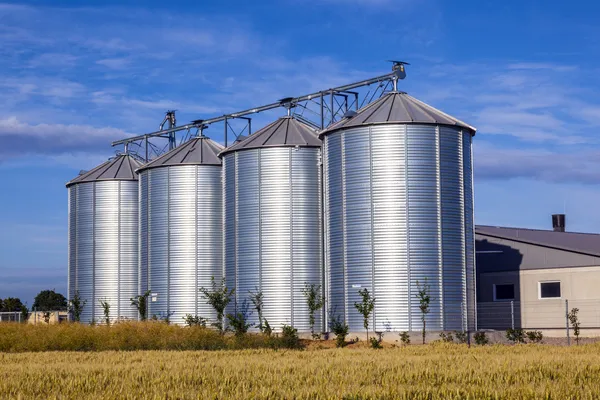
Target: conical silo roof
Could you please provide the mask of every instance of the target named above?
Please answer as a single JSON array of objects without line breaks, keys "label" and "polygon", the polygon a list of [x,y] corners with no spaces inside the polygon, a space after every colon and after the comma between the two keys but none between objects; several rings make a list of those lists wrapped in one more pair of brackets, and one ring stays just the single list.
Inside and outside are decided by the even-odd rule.
[{"label": "conical silo roof", "polygon": [[212,165],[221,166],[222,162],[218,155],[224,148],[223,146],[205,136],[199,136],[194,138],[143,166],[136,172],[140,172],[147,169],[161,167],[181,165]]},{"label": "conical silo roof", "polygon": [[321,141],[318,137],[316,130],[305,123],[291,116],[286,116],[280,118],[239,142],[235,143],[221,152],[218,156],[223,156],[224,154],[235,151],[273,147],[321,147]]},{"label": "conical silo roof", "polygon": [[476,130],[477,129],[411,96],[404,92],[389,92],[376,101],[367,105],[361,109],[353,116],[344,119],[333,125],[321,133],[320,137],[333,131],[363,125],[386,124],[426,124],[452,126],[470,130],[474,136]]},{"label": "conical silo roof", "polygon": [[134,181],[138,180],[135,170],[141,167],[143,164],[128,154],[121,154],[84,173],[73,179],[66,184],[67,187],[74,185],[74,184],[101,181],[119,180],[126,181]]}]

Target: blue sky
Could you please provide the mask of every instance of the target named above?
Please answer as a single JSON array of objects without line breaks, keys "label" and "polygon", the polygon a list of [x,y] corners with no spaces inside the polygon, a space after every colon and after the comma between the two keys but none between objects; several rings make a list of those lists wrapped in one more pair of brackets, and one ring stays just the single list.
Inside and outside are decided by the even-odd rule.
[{"label": "blue sky", "polygon": [[[33,295],[45,288],[66,292],[67,246],[67,193],[64,184],[82,169],[89,169],[115,153],[108,143],[125,135],[155,131],[166,109],[178,109],[178,122],[217,115],[389,72],[388,58],[412,62],[400,89],[479,128],[475,141],[476,223],[548,229],[551,213],[566,211],[568,230],[600,233],[600,138],[600,28],[597,23],[600,7],[596,2],[569,3],[552,1],[333,0],[196,2],[130,1],[61,1],[0,4],[0,297],[18,296],[32,304]],[[252,121],[255,129],[269,122],[273,115],[265,114]],[[221,132],[210,133],[206,133],[221,141]]]}]

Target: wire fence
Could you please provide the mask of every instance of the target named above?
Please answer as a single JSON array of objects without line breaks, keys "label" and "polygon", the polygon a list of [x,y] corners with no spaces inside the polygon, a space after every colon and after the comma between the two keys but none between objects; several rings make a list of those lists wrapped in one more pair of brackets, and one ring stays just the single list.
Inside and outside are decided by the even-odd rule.
[{"label": "wire fence", "polygon": [[590,300],[543,299],[545,300],[523,302],[519,301],[486,302],[478,303],[477,308],[478,329],[485,330],[499,330],[516,329],[539,330],[564,329],[568,335],[568,329],[572,327],[567,315],[574,309],[578,309],[577,316],[581,330],[600,329],[600,299]]},{"label": "wire fence", "polygon": [[0,322],[22,322],[22,320],[23,316],[21,312],[0,312]]}]

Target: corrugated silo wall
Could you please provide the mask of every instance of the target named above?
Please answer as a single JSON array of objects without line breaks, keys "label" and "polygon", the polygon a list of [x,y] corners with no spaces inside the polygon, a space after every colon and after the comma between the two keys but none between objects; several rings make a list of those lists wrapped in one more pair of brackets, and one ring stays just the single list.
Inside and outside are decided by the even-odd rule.
[{"label": "corrugated silo wall", "polygon": [[[234,302],[228,311],[248,309],[251,323],[258,323],[258,315],[252,308],[250,292],[262,291],[264,298],[264,315],[272,329],[280,329],[283,324],[292,325],[301,332],[309,331],[309,313],[305,297],[302,293],[305,283],[323,284],[322,264],[321,183],[319,170],[320,148],[303,148],[281,147],[244,150],[226,154],[224,158],[224,190],[225,212],[224,218],[225,232],[225,270],[227,286],[236,289]],[[315,331],[323,330],[323,311],[316,315]]]},{"label": "corrugated silo wall", "polygon": [[[363,331],[362,317],[353,305],[360,301],[359,290],[366,287],[377,300],[370,325],[377,331],[420,330],[421,318],[417,296],[417,282],[430,285],[431,311],[426,318],[429,330],[462,329],[467,319],[467,264],[473,260],[472,235],[472,199],[464,193],[471,193],[470,156],[470,134],[456,129],[426,125],[382,125],[356,127],[326,135],[324,140],[326,252],[329,309],[345,318],[352,331]],[[465,149],[469,150],[469,160],[463,158]],[[463,138],[469,141],[463,145]]]},{"label": "corrugated silo wall", "polygon": [[77,291],[85,303],[81,317],[82,322],[101,321],[104,317],[100,300],[106,300],[110,305],[110,316],[113,321],[118,318],[137,319],[137,311],[129,302],[138,292],[138,184],[134,181],[106,181],[82,183],[69,187],[69,263],[68,296],[71,300]]},{"label": "corrugated silo wall", "polygon": [[219,284],[222,278],[222,202],[221,167],[209,165],[180,165],[148,169],[140,173],[140,294],[149,289],[157,301],[148,300],[148,317],[167,318],[173,323],[184,324],[184,318],[187,314],[200,316],[214,322],[216,314],[199,292],[200,287],[211,288],[211,277]]}]

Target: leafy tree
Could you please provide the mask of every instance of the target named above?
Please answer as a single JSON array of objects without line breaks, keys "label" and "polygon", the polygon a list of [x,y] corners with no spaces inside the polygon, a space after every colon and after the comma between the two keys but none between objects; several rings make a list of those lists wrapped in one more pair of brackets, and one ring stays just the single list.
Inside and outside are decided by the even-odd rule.
[{"label": "leafy tree", "polygon": [[230,302],[234,293],[235,289],[229,290],[225,284],[224,278],[218,286],[213,276],[211,279],[212,286],[212,290],[201,287],[199,290],[205,299],[207,304],[211,305],[217,314],[217,321],[211,325],[216,327],[222,335],[225,333],[225,329],[223,321],[225,309]]},{"label": "leafy tree", "polygon": [[321,285],[305,283],[305,286],[303,290],[303,293],[306,299],[309,310],[309,322],[311,329],[311,335],[314,340],[320,338],[320,334],[315,334],[314,330],[315,320],[315,313],[321,309],[324,305],[324,297],[321,293]]},{"label": "leafy tree", "polygon": [[73,316],[75,322],[80,322],[80,318],[84,307],[87,302],[87,300],[82,300],[82,299],[79,294],[79,291],[76,291],[73,297],[69,302],[69,309]]},{"label": "leafy tree", "polygon": [[39,293],[34,299],[33,308],[39,311],[52,311],[67,310],[67,300],[62,294],[58,293],[57,294],[54,289],[52,290],[44,290]]},{"label": "leafy tree", "polygon": [[256,287],[254,292],[249,291],[250,295],[250,299],[254,307],[257,312],[259,323],[258,327],[261,333],[265,333],[265,325],[263,324],[263,320],[264,298],[263,293]]},{"label": "leafy tree", "polygon": [[376,299],[372,297],[367,288],[365,288],[358,291],[362,299],[360,303],[355,301],[354,306],[363,317],[363,325],[366,330],[367,334],[367,342],[369,339],[369,318],[374,308],[375,303]]},{"label": "leafy tree", "polygon": [[0,311],[5,312],[20,312],[22,308],[23,304],[19,298],[14,298],[10,297],[3,300],[0,300]]},{"label": "leafy tree", "polygon": [[110,324],[110,310],[111,306],[106,299],[102,300],[99,300],[100,303],[103,309],[103,312],[106,325],[109,326]]},{"label": "leafy tree", "polygon": [[151,291],[149,290],[142,295],[138,295],[132,298],[130,298],[131,304],[131,305],[136,307],[140,316],[140,321],[145,321],[147,318],[147,312],[148,298],[150,295]]},{"label": "leafy tree", "polygon": [[426,316],[430,311],[430,305],[431,299],[430,292],[430,288],[426,281],[423,285],[420,285],[418,280],[417,283],[417,292],[416,296],[419,301],[419,308],[421,313],[422,325],[422,343],[425,344],[426,330]]},{"label": "leafy tree", "polygon": [[567,315],[573,329],[576,341],[576,344],[579,345],[580,339],[580,322],[578,316],[579,309],[577,308],[573,308]]},{"label": "leafy tree", "polygon": [[13,313],[21,312],[21,321],[26,322],[28,315],[29,311],[26,305],[23,304],[19,298],[14,298],[10,297],[3,300],[0,298],[0,312],[15,312]]}]

